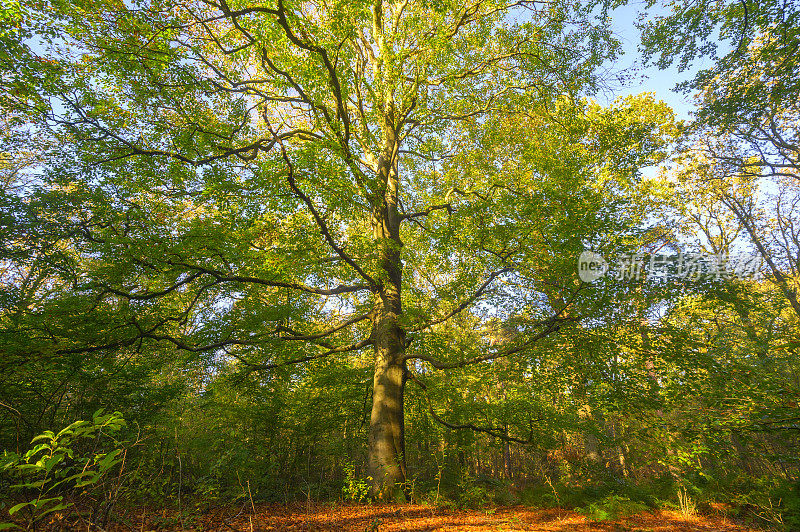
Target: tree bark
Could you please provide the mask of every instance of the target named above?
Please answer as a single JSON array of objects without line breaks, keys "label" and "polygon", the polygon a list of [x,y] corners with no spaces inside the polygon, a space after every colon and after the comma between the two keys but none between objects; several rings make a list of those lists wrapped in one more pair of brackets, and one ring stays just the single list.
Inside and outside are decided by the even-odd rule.
[{"label": "tree bark", "polygon": [[401,289],[402,277],[400,226],[401,219],[398,210],[399,185],[397,160],[399,145],[395,130],[393,105],[389,102],[385,111],[385,121],[383,135],[383,149],[378,161],[378,181],[382,188],[373,206],[372,227],[378,255],[380,288],[376,291],[373,311],[372,338],[375,360],[375,369],[373,379],[373,398],[368,445],[368,467],[372,482],[372,498],[391,501],[398,486],[405,489],[406,475],[404,433],[404,388],[406,377],[406,366],[404,361],[406,334],[400,322],[402,311]]},{"label": "tree bark", "polygon": [[404,440],[404,391],[405,367],[395,362],[386,350],[376,356],[374,379],[373,403],[370,421],[369,444],[369,474],[372,478],[372,498],[384,500],[391,500],[397,487],[404,487],[406,476]]}]

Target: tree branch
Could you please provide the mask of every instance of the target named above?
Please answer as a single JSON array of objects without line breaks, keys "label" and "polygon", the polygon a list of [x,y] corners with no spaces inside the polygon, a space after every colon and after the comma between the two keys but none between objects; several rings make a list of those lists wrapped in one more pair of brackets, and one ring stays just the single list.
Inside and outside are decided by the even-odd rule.
[{"label": "tree branch", "polygon": [[303,335],[288,327],[280,326],[277,329],[278,332],[283,331],[290,333],[292,336],[281,336],[280,338],[284,340],[291,340],[310,341],[320,339],[329,336],[334,333],[347,327],[371,317],[371,313],[365,313],[351,318],[325,331],[318,333]]},{"label": "tree branch", "polygon": [[516,437],[508,436],[506,428],[484,427],[477,426],[471,423],[461,424],[456,424],[447,422],[436,413],[431,402],[427,386],[417,378],[413,372],[407,371],[408,378],[420,386],[423,391],[428,404],[428,410],[434,420],[447,428],[454,430],[471,430],[475,432],[483,433],[499,439],[505,441],[522,444],[528,444],[532,442],[533,438],[533,425],[534,421],[539,421],[542,419],[533,420],[529,420],[530,432],[528,439],[524,440]]},{"label": "tree branch", "polygon": [[328,296],[361,291],[371,289],[370,285],[359,284],[353,285],[340,285],[334,288],[329,289],[325,289],[309,286],[303,283],[268,280],[250,276],[230,275],[220,271],[202,266],[183,262],[168,261],[168,264],[182,266],[200,271],[213,277],[221,282],[233,282],[257,284],[271,287],[295,289],[318,295]]},{"label": "tree branch", "polygon": [[544,330],[541,331],[521,344],[499,351],[452,363],[445,363],[431,356],[422,354],[408,355],[403,358],[404,361],[417,359],[428,362],[436,369],[441,370],[460,368],[470,365],[482,362],[506,357],[522,351],[532,344],[544,338],[553,332],[558,331],[563,323],[577,321],[579,318],[560,318],[555,316],[543,322],[547,324]]},{"label": "tree branch", "polygon": [[420,326],[408,329],[407,332],[418,332],[425,329],[448,320],[449,319],[467,308],[485,292],[494,279],[503,274],[512,271],[512,268],[505,268],[492,273],[482,285],[478,288],[474,294],[464,301],[451,311],[444,316]]},{"label": "tree branch", "polygon": [[448,211],[449,215],[453,213],[452,204],[446,204],[436,205],[428,207],[423,211],[418,212],[410,214],[404,214],[400,216],[400,220],[412,219],[429,215],[431,212],[444,209]]},{"label": "tree branch", "polygon": [[[319,213],[310,197],[303,193],[298,186],[294,174],[294,166],[289,157],[282,139],[279,144],[283,158],[287,165],[287,180],[292,191],[304,202],[314,218],[325,240],[334,251],[340,257],[348,264],[368,283],[371,290],[376,291],[380,285],[355,262],[335,241],[325,221]],[[267,123],[268,128],[272,131],[272,125]]]},{"label": "tree branch", "polygon": [[319,354],[306,356],[282,362],[270,364],[255,364],[234,353],[227,353],[235,357],[249,367],[255,370],[267,370],[290,365],[294,365],[314,360],[325,358],[333,354],[356,351],[373,344],[371,339],[366,339],[355,343],[343,346],[333,347],[324,352]]}]

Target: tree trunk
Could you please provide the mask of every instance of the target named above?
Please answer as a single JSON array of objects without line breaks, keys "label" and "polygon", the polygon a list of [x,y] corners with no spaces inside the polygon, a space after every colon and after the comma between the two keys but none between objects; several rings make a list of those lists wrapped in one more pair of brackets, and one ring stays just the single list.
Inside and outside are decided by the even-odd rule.
[{"label": "tree trunk", "polygon": [[371,340],[374,346],[375,366],[373,381],[373,398],[370,422],[368,467],[372,482],[371,494],[374,499],[391,500],[398,487],[406,488],[406,478],[404,432],[404,387],[406,378],[405,351],[405,332],[400,323],[402,312],[401,290],[402,276],[400,225],[401,220],[398,210],[398,188],[399,184],[397,158],[399,147],[393,124],[393,106],[389,104],[386,111],[384,133],[384,147],[378,162],[378,178],[383,187],[379,200],[374,202],[372,224],[380,271],[380,287],[375,294]]},{"label": "tree trunk", "polygon": [[368,467],[372,482],[371,494],[373,498],[387,501],[392,499],[398,486],[405,487],[406,476],[404,434],[404,388],[406,377],[405,363],[402,359],[405,347],[405,334],[398,323],[400,304],[399,291],[390,290],[381,294],[377,305],[372,334],[375,354],[375,367],[373,379],[373,396],[370,422]]},{"label": "tree trunk", "polygon": [[391,500],[397,487],[404,487],[406,477],[404,439],[404,381],[405,367],[393,361],[390,357],[377,355],[376,360],[374,383],[373,402],[370,422],[369,443],[369,474],[372,478],[372,497],[383,500]]},{"label": "tree trunk", "polygon": [[[508,441],[503,441],[503,471],[506,479],[511,480],[513,479],[513,474],[511,462],[511,450],[510,445]],[[508,436],[508,431],[506,425],[506,436]]]}]

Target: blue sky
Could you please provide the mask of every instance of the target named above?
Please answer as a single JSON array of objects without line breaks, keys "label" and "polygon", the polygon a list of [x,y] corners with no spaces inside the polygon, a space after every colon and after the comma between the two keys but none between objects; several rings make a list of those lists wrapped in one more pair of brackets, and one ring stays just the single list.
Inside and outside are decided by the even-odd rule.
[{"label": "blue sky", "polygon": [[[615,70],[628,69],[634,67],[640,68],[637,73],[641,81],[622,87],[617,87],[610,93],[598,95],[598,101],[604,104],[610,103],[615,97],[646,92],[654,92],[658,99],[663,100],[673,108],[679,119],[688,119],[690,113],[694,108],[690,95],[686,95],[672,90],[677,83],[693,78],[695,73],[699,70],[710,65],[709,61],[696,61],[692,68],[683,72],[678,72],[677,68],[660,71],[656,67],[642,68],[642,59],[638,49],[641,34],[635,25],[640,12],[644,10],[644,2],[633,0],[627,5],[621,6],[612,12],[612,27],[614,32],[621,41],[623,46],[624,55],[617,60],[615,64],[607,65]],[[666,13],[663,9],[655,7],[649,13]]]}]

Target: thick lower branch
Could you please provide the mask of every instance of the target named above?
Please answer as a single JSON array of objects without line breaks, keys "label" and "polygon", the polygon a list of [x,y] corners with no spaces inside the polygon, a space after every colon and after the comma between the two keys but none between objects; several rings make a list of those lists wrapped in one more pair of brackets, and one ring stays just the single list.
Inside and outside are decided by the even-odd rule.
[{"label": "thick lower branch", "polygon": [[230,275],[215,269],[209,268],[203,266],[179,262],[168,261],[168,264],[185,267],[199,271],[209,275],[222,282],[232,282],[256,284],[279,288],[286,288],[295,289],[317,295],[329,296],[368,290],[372,287],[368,285],[363,284],[349,285],[342,285],[329,289],[325,289],[306,285],[302,283],[268,280],[250,276]]},{"label": "thick lower branch", "polygon": [[351,318],[323,332],[303,335],[288,327],[280,326],[276,330],[288,332],[291,336],[281,336],[280,338],[284,340],[288,340],[311,341],[323,338],[329,336],[334,333],[349,326],[367,319],[371,318],[371,313],[365,313]]},{"label": "thick lower branch", "polygon": [[[298,364],[314,360],[322,359],[334,354],[356,351],[372,345],[373,341],[369,338],[352,344],[332,348],[319,354],[306,356],[282,362],[270,364],[247,364],[257,370],[267,370],[285,366]],[[241,360],[237,355],[236,358]]]}]

